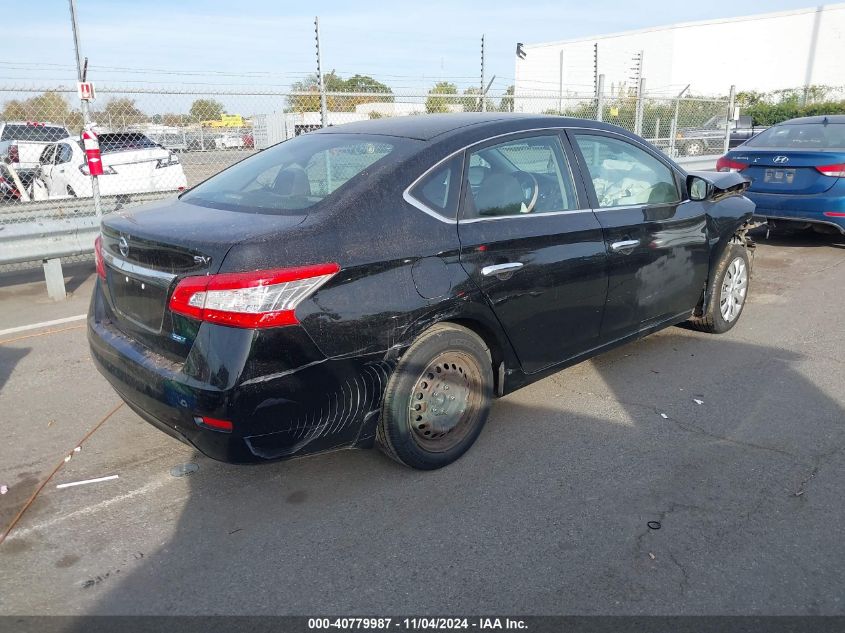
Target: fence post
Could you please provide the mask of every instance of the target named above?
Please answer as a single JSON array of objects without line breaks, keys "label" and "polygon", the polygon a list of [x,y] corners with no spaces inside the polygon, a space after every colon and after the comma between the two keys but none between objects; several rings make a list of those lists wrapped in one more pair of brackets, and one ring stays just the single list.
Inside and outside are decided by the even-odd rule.
[{"label": "fence post", "polygon": [[670,136],[668,152],[669,150],[669,156],[674,158],[676,155],[676,151],[677,129],[679,113],[679,107],[680,97],[675,99],[674,115],[670,123],[670,127],[669,134]]},{"label": "fence post", "polygon": [[605,74],[599,74],[597,82],[596,107],[596,121],[603,122],[604,98]]},{"label": "fence post", "polygon": [[730,147],[731,130],[734,123],[733,118],[736,96],[736,86],[731,84],[729,95],[729,99],[726,117],[726,123],[723,153],[725,154],[729,151]]},{"label": "fence post", "polygon": [[562,48],[559,54],[559,89],[558,110],[558,114],[561,115],[563,114],[563,110],[562,106],[563,102],[563,94],[564,72],[564,68],[563,64],[564,58],[564,52]]},{"label": "fence post", "polygon": [[640,76],[637,94],[637,100],[635,114],[634,132],[638,135],[642,135],[643,113],[644,104],[645,78],[641,77]]},{"label": "fence post", "polygon": [[319,18],[315,17],[316,50],[318,82],[319,86],[321,121],[321,127],[328,127],[327,114],[327,103],[323,76],[321,68],[321,50],[320,43]]}]

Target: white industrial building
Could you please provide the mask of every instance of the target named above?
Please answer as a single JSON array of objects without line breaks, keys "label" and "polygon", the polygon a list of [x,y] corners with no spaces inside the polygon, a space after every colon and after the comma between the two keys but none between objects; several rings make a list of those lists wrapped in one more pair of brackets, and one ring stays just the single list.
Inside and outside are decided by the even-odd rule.
[{"label": "white industrial building", "polygon": [[[691,94],[712,96],[727,95],[732,84],[739,90],[768,91],[812,85],[845,86],[845,2],[802,9],[734,18],[685,23],[572,40],[524,45],[525,58],[516,60],[515,88],[516,94],[539,93],[561,93],[565,97],[593,93],[596,75],[605,74],[605,93],[624,87],[632,88],[637,84],[639,58],[642,54],[642,75],[646,80],[646,92],[668,96],[676,94],[689,84]],[[522,105],[531,109],[532,100],[525,100]],[[549,107],[537,101],[537,107]]]}]

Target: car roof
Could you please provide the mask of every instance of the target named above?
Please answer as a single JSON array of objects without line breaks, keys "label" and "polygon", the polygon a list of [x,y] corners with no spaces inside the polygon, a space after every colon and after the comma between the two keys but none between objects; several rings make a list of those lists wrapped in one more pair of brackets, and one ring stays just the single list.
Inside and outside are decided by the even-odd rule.
[{"label": "car roof", "polygon": [[550,115],[539,115],[495,112],[493,113],[464,113],[411,115],[354,122],[323,128],[312,133],[324,134],[339,133],[385,135],[429,141],[473,128],[474,132],[486,128],[495,128],[504,123],[524,122],[524,129],[548,127],[592,127],[603,129],[612,127],[595,121]]},{"label": "car roof", "polygon": [[841,114],[837,115],[820,115],[796,118],[785,121],[778,125],[806,124],[822,124],[826,122],[833,124],[845,124],[845,115]]}]

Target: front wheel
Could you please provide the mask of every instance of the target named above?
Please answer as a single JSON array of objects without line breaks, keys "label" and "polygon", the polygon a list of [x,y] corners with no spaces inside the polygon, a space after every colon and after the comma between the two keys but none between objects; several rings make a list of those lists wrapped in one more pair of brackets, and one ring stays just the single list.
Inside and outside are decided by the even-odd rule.
[{"label": "front wheel", "polygon": [[690,324],[698,330],[713,333],[723,333],[728,331],[738,322],[746,302],[750,279],[750,265],[747,250],[743,244],[732,243],[727,248],[715,269],[712,277],[708,284],[707,291],[709,299],[707,309],[703,315],[690,320]]},{"label": "front wheel", "polygon": [[490,409],[493,381],[492,364],[489,350],[482,339],[469,329],[453,324],[444,323],[433,326],[419,337],[408,349],[397,366],[387,385],[377,435],[378,443],[384,452],[397,461],[412,468],[430,470],[446,466],[461,457],[472,445],[480,434]]}]

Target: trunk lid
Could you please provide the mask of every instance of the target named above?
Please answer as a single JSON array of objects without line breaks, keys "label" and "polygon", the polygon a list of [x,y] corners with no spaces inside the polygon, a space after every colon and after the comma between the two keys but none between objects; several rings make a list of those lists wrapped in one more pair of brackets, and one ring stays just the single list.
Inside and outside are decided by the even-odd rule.
[{"label": "trunk lid", "polygon": [[185,276],[213,274],[220,270],[223,259],[234,244],[269,233],[274,233],[300,224],[306,216],[265,215],[202,207],[175,199],[139,208],[104,220],[102,228],[102,250],[106,272],[104,291],[107,295],[111,320],[118,329],[157,352],[183,360],[189,351],[197,331],[197,324],[188,319],[171,313],[167,308],[170,296],[177,282]]},{"label": "trunk lid", "polygon": [[741,148],[731,153],[730,159],[750,165],[740,173],[751,180],[750,192],[775,194],[808,195],[822,193],[830,189],[839,178],[822,174],[816,167],[841,163],[845,162],[845,153],[837,151],[797,151],[793,149],[776,149],[756,150]]}]

